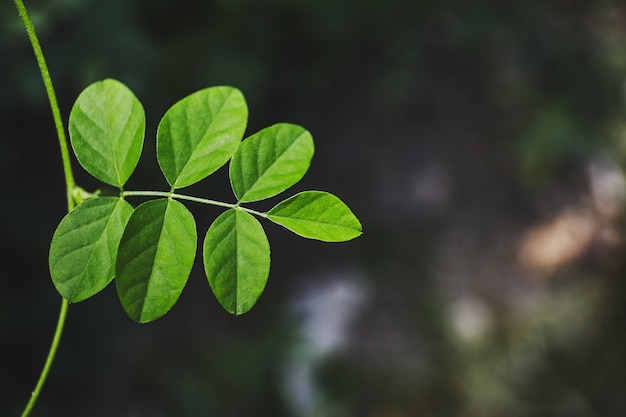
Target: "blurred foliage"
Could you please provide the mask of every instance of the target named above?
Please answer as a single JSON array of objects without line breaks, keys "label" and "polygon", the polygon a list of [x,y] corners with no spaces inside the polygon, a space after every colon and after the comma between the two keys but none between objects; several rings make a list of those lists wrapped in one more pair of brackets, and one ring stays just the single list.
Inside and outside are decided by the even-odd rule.
[{"label": "blurred foliage", "polygon": [[[622,416],[626,411],[626,342],[622,329],[626,318],[621,213],[609,219],[595,208],[590,165],[599,153],[615,161],[621,179],[625,153],[624,75],[626,70],[626,8],[621,1],[532,1],[318,0],[153,1],[37,0],[28,3],[42,41],[65,117],[78,93],[94,80],[110,77],[124,81],[146,105],[149,133],[174,100],[200,88],[222,84],[238,86],[250,101],[250,133],[276,121],[304,124],[316,138],[317,152],[302,189],[314,184],[341,195],[363,222],[365,235],[357,242],[328,248],[310,241],[296,242],[277,228],[266,227],[276,255],[265,296],[253,313],[234,319],[221,312],[197,269],[176,308],[158,323],[137,327],[124,317],[110,288],[89,303],[72,305],[60,353],[35,414],[78,416],[365,416],[370,417],[453,416]],[[9,383],[0,398],[0,415],[17,415],[35,382],[52,334],[59,301],[47,274],[47,245],[64,209],[62,173],[51,119],[32,53],[11,2],[0,3],[0,106],[4,128],[0,145],[0,172],[5,180],[0,226],[4,244],[0,285],[0,373]],[[358,282],[366,294],[349,325],[339,329],[349,341],[332,352],[316,351],[302,334],[306,318],[293,311],[292,300],[308,295],[310,289],[344,275]],[[567,210],[590,210],[598,230],[575,258],[550,274],[524,265],[516,255],[526,231],[557,218]],[[164,188],[148,133],[147,145],[131,188]],[[226,176],[198,185],[194,194],[229,200]],[[78,182],[87,189],[98,186],[77,170]],[[287,390],[293,365],[304,371]],[[204,231],[217,212],[203,209],[206,217]],[[308,392],[301,401],[289,397],[289,392]]]}]

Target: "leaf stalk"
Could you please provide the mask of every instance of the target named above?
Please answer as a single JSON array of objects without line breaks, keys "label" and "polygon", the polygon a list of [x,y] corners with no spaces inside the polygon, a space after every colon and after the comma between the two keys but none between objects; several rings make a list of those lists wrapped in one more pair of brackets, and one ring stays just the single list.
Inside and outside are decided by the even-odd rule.
[{"label": "leaf stalk", "polygon": [[139,196],[148,197],[157,197],[174,198],[176,199],[190,201],[203,204],[211,205],[233,209],[238,209],[263,218],[267,218],[267,214],[255,210],[240,206],[239,203],[234,204],[208,199],[185,195],[172,192],[154,191],[121,191],[121,197]]}]

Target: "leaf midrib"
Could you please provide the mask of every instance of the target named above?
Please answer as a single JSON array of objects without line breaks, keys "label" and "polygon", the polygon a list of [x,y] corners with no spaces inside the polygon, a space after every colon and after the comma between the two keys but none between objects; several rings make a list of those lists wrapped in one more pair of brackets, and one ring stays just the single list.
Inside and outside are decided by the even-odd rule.
[{"label": "leaf midrib", "polygon": [[[90,265],[94,255],[94,251],[90,251],[89,257],[78,279],[78,284],[74,288],[70,296],[70,300],[74,298],[74,296],[79,288],[86,277],[86,272]],[[114,206],[112,210],[109,215],[104,227],[98,238],[89,248],[99,245],[106,233],[107,228],[110,223],[112,219],[116,209],[119,202],[115,202]]]},{"label": "leaf midrib", "polygon": [[155,260],[158,256],[159,250],[160,245],[163,234],[165,221],[170,205],[171,200],[167,200],[165,209],[161,217],[161,221],[159,229],[158,239],[156,241],[156,249],[150,263],[150,271],[149,278],[147,281],[145,291],[141,299],[141,306],[138,320],[140,323],[144,316],[146,301],[150,292],[150,287],[153,281],[153,277],[156,265]]},{"label": "leaf midrib", "polygon": [[270,220],[280,218],[280,219],[295,220],[299,222],[312,223],[318,225],[322,225],[335,227],[348,230],[352,230],[360,232],[362,231],[359,229],[341,225],[342,224],[333,223],[326,221],[318,221],[292,216],[282,216],[278,215],[268,214],[268,217]]},{"label": "leaf midrib", "polygon": [[[303,131],[292,141],[290,145],[285,148],[274,160],[271,164],[266,167],[263,171],[257,170],[257,177],[255,181],[251,183],[246,192],[241,196],[240,201],[245,201],[247,195],[252,191],[259,191],[254,189],[255,185],[263,178],[264,178],[268,171],[278,163],[282,158],[302,137],[307,135],[307,131]],[[291,172],[284,174],[285,176],[291,174]],[[257,157],[257,168],[259,160]],[[241,167],[243,170],[243,163]],[[241,178],[244,178],[243,174]]]},{"label": "leaf midrib", "polygon": [[[226,96],[219,105],[217,110],[212,113],[211,121],[207,126],[201,138],[195,146],[191,146],[191,150],[184,160],[184,162],[181,160],[182,165],[177,176],[172,186],[176,189],[179,185],[179,179],[184,178],[184,174],[187,167],[192,159],[193,155],[197,153],[196,150],[200,148],[207,136],[207,133],[215,122],[216,117],[220,114],[226,105],[226,104],[231,98],[235,91],[233,90],[229,90]],[[184,110],[185,124],[187,126],[189,125],[188,108],[187,106]],[[172,137],[171,130],[171,123],[169,122],[168,127],[170,131],[170,141]],[[218,132],[221,132],[228,129],[223,129]]]}]

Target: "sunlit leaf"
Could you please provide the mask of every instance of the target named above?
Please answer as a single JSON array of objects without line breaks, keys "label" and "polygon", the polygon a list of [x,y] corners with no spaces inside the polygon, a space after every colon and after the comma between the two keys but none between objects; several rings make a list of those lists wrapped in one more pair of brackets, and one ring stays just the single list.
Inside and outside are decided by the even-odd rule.
[{"label": "sunlit leaf", "polygon": [[314,152],[313,140],[309,132],[297,125],[283,123],[271,126],[260,131],[246,139],[239,145],[230,164],[230,177],[233,190],[240,202],[248,202],[262,200],[273,196],[287,189],[299,181],[304,175],[308,169]]},{"label": "sunlit leaf", "polygon": [[159,199],[146,202],[137,207],[130,218],[121,239],[116,266],[116,287],[121,302],[128,315],[134,320],[142,323],[154,320],[167,313],[178,299],[188,279],[195,257],[197,239],[195,222],[191,213],[178,201],[167,199]]},{"label": "sunlit leaf", "polygon": [[91,198],[79,205],[62,219],[53,236],[49,253],[49,264],[51,277],[55,286],[60,294],[70,302],[78,302],[86,299],[96,294],[106,287],[114,277],[115,261],[119,242],[125,225],[133,210],[130,204],[119,198],[112,197]]},{"label": "sunlit leaf", "polygon": [[272,221],[283,226],[297,234],[304,237],[329,242],[337,242],[350,240],[362,234],[362,227],[360,222],[345,203],[330,193],[318,191],[307,191],[295,195],[278,204],[268,212],[268,218]]},{"label": "sunlit leaf", "polygon": [[205,271],[212,289],[218,300],[225,310],[232,314],[238,315],[246,312],[251,309],[265,288],[269,273],[270,263],[270,247],[266,236],[260,223],[251,215],[240,210],[233,209],[225,212],[216,219],[207,232],[204,242],[203,254]]},{"label": "sunlit leaf", "polygon": [[145,131],[145,114],[141,103],[125,85],[115,80],[108,79],[89,85],[78,97],[71,111],[69,119],[69,130],[72,147],[80,164],[91,174],[105,183],[120,187],[124,185],[136,167],[142,150]]},{"label": "sunlit leaf", "polygon": [[245,100],[241,92],[235,88],[222,86],[204,89],[190,95],[173,105],[162,118],[157,130],[157,158],[162,171],[172,188],[181,188],[200,181],[221,167],[230,159],[241,140],[246,128],[248,112]]}]

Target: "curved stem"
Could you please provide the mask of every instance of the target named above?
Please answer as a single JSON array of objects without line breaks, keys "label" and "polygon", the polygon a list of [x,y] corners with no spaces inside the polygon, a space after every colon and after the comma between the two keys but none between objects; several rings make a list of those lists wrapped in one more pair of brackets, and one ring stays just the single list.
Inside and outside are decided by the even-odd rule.
[{"label": "curved stem", "polygon": [[153,191],[124,191],[120,194],[124,197],[129,196],[163,197],[179,199],[210,205],[218,206],[233,209],[238,209],[267,219],[267,214],[241,206],[237,204],[227,203],[218,201],[179,194],[171,192]]},{"label": "curved stem", "polygon": [[67,313],[68,305],[68,301],[63,298],[56,329],[47,359],[41,373],[40,377],[28,403],[21,416],[25,417],[29,415],[37,400],[49,372],[59,344]]},{"label": "curved stem", "polygon": [[[75,200],[73,196],[73,192],[75,188],[75,183],[72,170],[68,144],[62,119],[52,82],[42,50],[33,25],[22,0],[14,0],[15,5],[22,20],[35,55],[46,90],[56,129],[63,165],[66,188],[66,197],[68,212],[72,210],[75,206]],[[68,307],[68,301],[63,298],[54,336],[46,361],[34,390],[29,401],[22,414],[22,417],[28,417],[38,398],[48,375],[57,351],[66,319]]]},{"label": "curved stem", "polygon": [[66,194],[68,209],[69,212],[75,205],[72,193],[75,187],[75,183],[71,166],[71,161],[64,127],[52,82],[42,50],[33,25],[22,0],[14,0],[17,9],[25,28],[36,58],[46,90],[54,120],[63,163],[67,193]]}]

